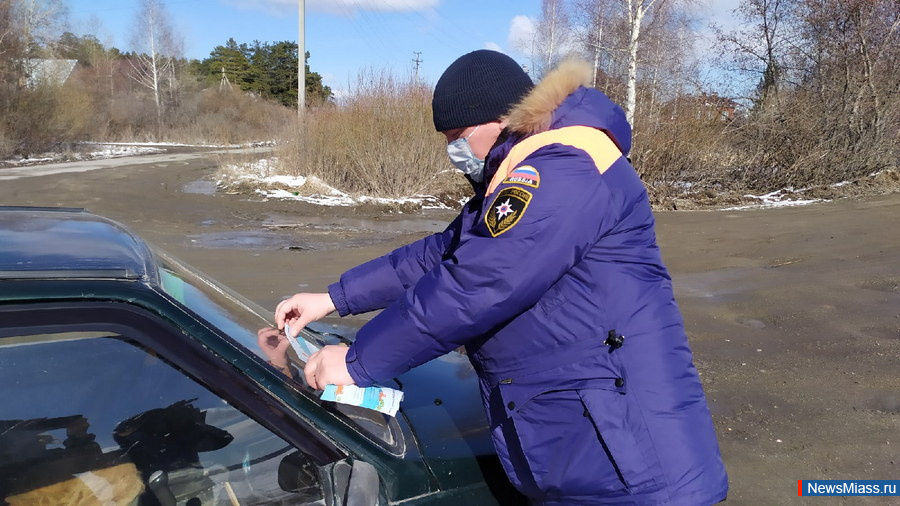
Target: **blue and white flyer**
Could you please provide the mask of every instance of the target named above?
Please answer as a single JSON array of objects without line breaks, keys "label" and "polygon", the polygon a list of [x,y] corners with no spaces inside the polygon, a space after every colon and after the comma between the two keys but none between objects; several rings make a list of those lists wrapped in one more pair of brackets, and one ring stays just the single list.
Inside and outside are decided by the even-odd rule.
[{"label": "blue and white flyer", "polygon": [[327,401],[332,401],[371,409],[392,416],[396,416],[404,392],[394,389],[374,386],[363,388],[352,385],[335,386],[327,384],[320,398]]},{"label": "blue and white flyer", "polygon": [[[363,388],[352,385],[339,386],[335,385],[327,385],[320,397],[323,400],[358,406],[384,413],[390,416],[396,416],[400,403],[403,398],[403,392],[392,388],[374,386]],[[312,354],[319,350],[313,344],[300,337],[292,337],[290,327],[285,323],[284,331],[289,342],[301,361],[306,363]]]}]

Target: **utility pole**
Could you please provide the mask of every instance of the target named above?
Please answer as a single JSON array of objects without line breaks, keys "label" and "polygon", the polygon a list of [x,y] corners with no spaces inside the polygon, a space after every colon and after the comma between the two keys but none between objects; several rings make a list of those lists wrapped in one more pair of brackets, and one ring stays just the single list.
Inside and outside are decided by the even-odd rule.
[{"label": "utility pole", "polygon": [[298,91],[298,117],[302,120],[305,109],[305,46],[305,0],[298,0]]},{"label": "utility pole", "polygon": [[219,88],[220,93],[227,88],[228,90],[232,90],[233,88],[226,74],[224,66],[221,69],[221,78]]},{"label": "utility pole", "polygon": [[418,82],[418,77],[419,65],[423,62],[420,58],[421,52],[413,52],[416,56],[416,58],[412,60],[415,64],[415,81]]}]

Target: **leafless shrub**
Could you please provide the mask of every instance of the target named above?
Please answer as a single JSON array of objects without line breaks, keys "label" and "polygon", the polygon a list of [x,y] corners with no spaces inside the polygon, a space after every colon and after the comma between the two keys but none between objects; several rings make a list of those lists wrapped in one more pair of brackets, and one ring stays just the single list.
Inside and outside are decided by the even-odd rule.
[{"label": "leafless shrub", "polygon": [[725,51],[730,51],[741,72],[760,75],[749,109],[735,133],[733,145],[744,154],[740,170],[731,172],[733,182],[752,190],[769,191],[786,187],[803,188],[862,180],[870,174],[897,166],[900,124],[898,94],[900,75],[897,71],[900,17],[896,0],[802,0],[790,3],[744,0],[739,11],[746,27],[732,35],[719,35]]},{"label": "leafless shrub", "polygon": [[732,143],[739,124],[730,116],[730,110],[724,114],[718,97],[703,97],[685,96],[670,101],[652,115],[640,114],[636,121],[631,159],[647,187],[651,202],[658,207],[670,207],[675,199],[711,191],[720,192],[733,186],[730,180],[733,169],[741,164],[741,154]]},{"label": "leafless shrub", "polygon": [[412,79],[400,80],[386,73],[367,72],[359,75],[354,92],[343,104],[312,109],[307,112],[301,129],[299,125],[288,131],[281,142],[278,155],[286,172],[297,175],[315,175],[327,183],[343,191],[383,197],[396,197],[425,193],[460,191],[460,179],[452,175],[441,136],[434,131],[431,113],[431,90]]},{"label": "leafless shrub", "polygon": [[208,89],[185,96],[177,112],[173,115],[166,136],[186,142],[235,144],[251,141],[262,141],[273,140],[284,127],[294,119],[295,112],[276,103],[238,90],[226,90],[220,91]]},{"label": "leafless shrub", "polygon": [[39,86],[33,89],[25,89],[20,91],[3,117],[3,125],[5,151],[4,156],[16,155],[23,156],[55,149],[80,138],[88,128],[91,109],[90,97],[76,89],[62,91],[50,86]]}]

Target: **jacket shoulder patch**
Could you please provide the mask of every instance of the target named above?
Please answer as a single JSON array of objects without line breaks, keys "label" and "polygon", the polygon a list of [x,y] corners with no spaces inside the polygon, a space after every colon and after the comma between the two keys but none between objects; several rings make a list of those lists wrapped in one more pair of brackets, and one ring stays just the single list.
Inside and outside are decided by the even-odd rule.
[{"label": "jacket shoulder patch", "polygon": [[486,211],[484,221],[492,237],[496,237],[509,230],[518,223],[528,206],[533,195],[529,191],[516,187],[507,187],[500,191],[495,198],[490,206]]},{"label": "jacket shoulder patch", "polygon": [[524,165],[516,168],[503,180],[501,184],[518,184],[538,188],[540,183],[540,175],[537,169],[528,165]]}]

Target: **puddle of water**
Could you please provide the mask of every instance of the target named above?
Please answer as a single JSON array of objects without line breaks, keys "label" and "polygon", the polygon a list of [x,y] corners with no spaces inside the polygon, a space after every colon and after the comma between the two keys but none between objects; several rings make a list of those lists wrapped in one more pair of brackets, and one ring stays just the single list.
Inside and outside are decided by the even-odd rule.
[{"label": "puddle of water", "polygon": [[367,235],[355,237],[346,237],[339,234],[327,234],[305,237],[300,234],[288,234],[277,231],[229,231],[227,232],[214,232],[190,235],[188,239],[191,245],[202,248],[221,249],[287,249],[299,251],[312,250],[325,250],[343,248],[354,248],[368,246],[391,240],[391,236],[383,234],[379,235]]},{"label": "puddle of water", "polygon": [[336,217],[304,216],[301,222],[297,217],[286,215],[272,214],[264,221],[264,225],[272,228],[319,231],[335,232],[337,230],[359,233],[397,234],[414,233],[432,233],[444,231],[450,220],[429,217],[428,213],[424,213],[424,217],[411,217],[407,218],[388,216],[373,218]]},{"label": "puddle of water", "polygon": [[767,327],[766,323],[760,320],[756,319],[739,319],[736,323],[752,328],[759,329],[763,329]]},{"label": "puddle of water", "polygon": [[887,292],[900,292],[900,277],[885,277],[883,278],[872,278],[865,281],[859,285],[861,288],[878,291]]},{"label": "puddle of water", "polygon": [[[714,417],[733,417],[742,415],[751,415],[763,411],[767,411],[771,409],[776,409],[779,404],[778,400],[763,392],[747,390],[739,395],[727,395],[720,393],[711,393],[707,395],[707,401],[710,412]],[[743,427],[740,426],[730,425],[736,422],[733,421],[728,424],[737,430]],[[764,371],[759,371],[760,377],[765,377],[767,373]]]},{"label": "puddle of water", "polygon": [[226,248],[249,249],[276,249],[288,246],[288,238],[278,234],[262,231],[229,231],[227,232],[214,232],[190,235],[188,239],[191,245],[208,248]]},{"label": "puddle of water", "polygon": [[183,193],[193,194],[212,195],[216,194],[216,186],[213,181],[203,180],[197,180],[184,185],[182,189]]},{"label": "puddle of water", "polygon": [[871,408],[883,412],[895,414],[900,414],[900,395],[896,392],[880,392],[873,397],[869,403]]},{"label": "puddle of water", "polygon": [[752,287],[749,282],[753,277],[753,272],[759,270],[748,268],[730,268],[713,271],[696,273],[673,276],[673,285],[676,291],[676,298],[687,297],[713,299],[721,299],[737,295],[743,292],[752,291]]},{"label": "puddle of water", "polygon": [[[187,237],[191,244],[201,248],[272,249],[288,249],[297,251],[363,247],[390,241],[405,234],[428,234],[443,231],[449,222],[448,213],[426,213],[409,217],[399,216],[355,217],[309,216],[298,217],[286,214],[271,214],[263,221],[263,230],[238,230],[197,234]],[[200,180],[185,185],[185,191],[214,193],[215,187],[212,182]],[[200,223],[204,226],[213,225],[217,221],[210,219]]]}]

